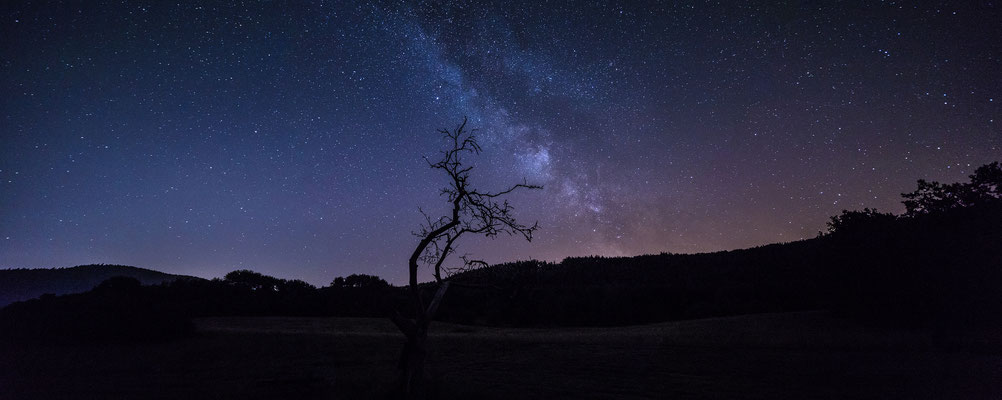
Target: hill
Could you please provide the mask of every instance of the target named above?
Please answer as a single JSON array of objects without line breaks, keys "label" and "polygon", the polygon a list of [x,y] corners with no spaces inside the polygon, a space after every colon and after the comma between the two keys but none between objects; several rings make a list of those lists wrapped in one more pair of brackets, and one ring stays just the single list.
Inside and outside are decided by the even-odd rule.
[{"label": "hill", "polygon": [[[634,325],[666,321],[762,313],[825,310],[872,325],[933,328],[938,332],[986,327],[1002,327],[1002,245],[1002,165],[994,163],[978,168],[970,183],[944,185],[920,180],[917,192],[904,194],[907,212],[899,216],[874,210],[846,211],[830,219],[828,232],[811,239],[738,250],[701,254],[663,254],[612,258],[596,257],[568,258],[559,263],[525,261],[472,269],[452,276],[435,318],[444,321],[476,325],[531,327]],[[114,275],[133,276],[108,282],[87,293],[44,297],[0,310],[0,324],[18,328],[21,337],[64,334],[68,338],[82,338],[68,323],[99,338],[117,326],[99,321],[127,321],[121,316],[130,314],[158,332],[173,326],[183,333],[189,318],[219,316],[286,316],[413,317],[407,287],[392,287],[377,277],[358,275],[335,279],[330,286],[318,289],[302,281],[274,278],[247,270],[233,271],[220,280],[187,279],[138,268],[114,266],[89,266],[58,270],[14,270],[0,276],[0,293],[26,298],[47,292],[83,291]],[[432,282],[419,285],[424,303],[437,296],[438,284]],[[57,274],[63,278],[37,278],[31,274]],[[34,293],[24,293],[26,287],[34,287]],[[172,280],[166,285],[148,285]]]},{"label": "hill", "polygon": [[827,309],[881,323],[977,325],[1002,323],[997,310],[1002,309],[1002,297],[997,289],[1002,283],[1002,229],[1002,205],[996,203],[948,210],[937,214],[896,217],[877,213],[849,212],[837,218],[839,229],[813,239],[746,249],[702,254],[661,254],[632,257],[595,257],[569,258],[557,263],[530,261],[502,264],[457,274],[440,310],[440,317],[449,321],[517,326],[619,325],[742,314]]},{"label": "hill", "polygon": [[200,279],[187,276],[169,274],[153,270],[129,266],[117,265],[94,264],[77,266],[68,268],[14,269],[8,269],[0,270],[0,308],[11,303],[36,298],[44,294],[54,294],[59,295],[85,292],[92,289],[102,282],[112,277],[121,276],[135,278],[145,285],[159,284],[165,282],[171,282],[181,278],[190,279]]}]

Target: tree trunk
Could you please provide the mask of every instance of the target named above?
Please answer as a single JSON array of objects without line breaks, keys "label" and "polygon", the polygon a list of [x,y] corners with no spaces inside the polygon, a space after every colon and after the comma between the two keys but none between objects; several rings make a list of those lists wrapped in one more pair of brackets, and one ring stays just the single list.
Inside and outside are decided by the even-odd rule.
[{"label": "tree trunk", "polygon": [[[439,286],[431,303],[426,310],[423,306],[416,307],[418,314],[413,321],[402,317],[398,314],[391,318],[407,339],[402,352],[398,367],[400,371],[398,389],[403,399],[422,399],[427,397],[428,390],[424,367],[427,356],[427,339],[428,329],[442,299],[449,286],[449,282],[444,282]],[[422,305],[419,294],[415,300]]]},{"label": "tree trunk", "polygon": [[425,389],[424,363],[426,358],[427,352],[426,344],[427,340],[427,332],[425,327],[418,327],[419,332],[414,335],[408,337],[402,352],[399,366],[400,370],[400,376],[399,389],[404,399],[420,399],[425,397],[426,387]]}]

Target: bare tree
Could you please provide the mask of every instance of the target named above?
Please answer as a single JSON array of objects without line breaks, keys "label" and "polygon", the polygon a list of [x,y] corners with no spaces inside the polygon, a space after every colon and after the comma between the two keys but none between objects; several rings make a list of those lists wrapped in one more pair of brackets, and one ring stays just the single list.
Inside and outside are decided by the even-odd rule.
[{"label": "bare tree", "polygon": [[[441,158],[436,161],[425,158],[431,168],[442,171],[448,176],[449,184],[440,191],[451,205],[451,213],[435,218],[421,211],[426,220],[415,234],[420,240],[408,260],[409,280],[409,296],[414,308],[413,319],[405,318],[398,313],[392,319],[407,339],[400,361],[400,387],[405,397],[419,396],[424,378],[424,367],[428,329],[449,286],[449,276],[459,271],[486,265],[483,261],[472,259],[465,255],[461,256],[462,266],[450,268],[444,266],[447,258],[455,253],[458,239],[467,234],[495,237],[501,234],[518,235],[530,242],[539,224],[525,225],[518,223],[513,215],[513,208],[504,197],[517,190],[542,189],[542,186],[529,184],[524,181],[495,192],[483,192],[470,186],[470,176],[473,166],[466,164],[463,157],[479,155],[481,148],[476,139],[476,129],[466,129],[467,121],[465,117],[463,122],[451,131],[444,129],[438,131],[447,142],[447,148],[441,152]],[[418,269],[421,264],[431,267],[437,289],[431,301],[426,303],[418,284]]]}]

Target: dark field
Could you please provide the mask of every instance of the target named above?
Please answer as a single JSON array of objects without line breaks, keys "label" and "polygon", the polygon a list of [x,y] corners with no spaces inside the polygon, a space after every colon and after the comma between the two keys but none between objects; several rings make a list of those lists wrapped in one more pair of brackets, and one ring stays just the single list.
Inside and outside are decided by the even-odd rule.
[{"label": "dark field", "polygon": [[[975,399],[1002,399],[1002,340],[997,332],[958,333],[866,328],[819,313],[757,315],[616,328],[515,329],[472,327],[442,323],[433,325],[429,370],[442,398],[643,398],[840,399],[844,398]],[[173,342],[125,345],[0,347],[0,399],[71,398],[200,399],[319,398],[382,398],[396,377],[396,363],[403,340],[387,320],[374,319],[282,318],[214,318],[197,320],[199,336]]]}]

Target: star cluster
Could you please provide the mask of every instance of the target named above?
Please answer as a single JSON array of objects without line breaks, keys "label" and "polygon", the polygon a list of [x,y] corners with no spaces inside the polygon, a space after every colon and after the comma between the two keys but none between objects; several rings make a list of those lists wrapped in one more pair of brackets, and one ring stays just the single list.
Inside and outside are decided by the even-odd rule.
[{"label": "star cluster", "polygon": [[730,2],[452,2],[12,2],[0,4],[2,112],[0,123],[0,267],[49,267],[104,262],[210,277],[240,268],[322,284],[347,273],[372,273],[402,284],[406,259],[417,239],[410,234],[423,221],[417,207],[433,213],[446,209],[438,190],[446,182],[423,162],[441,146],[436,130],[456,126],[465,115],[479,132],[484,151],[474,170],[476,185],[487,190],[526,180],[546,188],[512,196],[521,220],[542,225],[535,241],[469,239],[460,248],[493,263],[528,258],[556,260],[569,256],[716,251],[812,237],[840,210],[867,207],[900,212],[899,194],[913,189],[916,178],[958,182],[980,165],[1002,158],[1002,23],[1002,14],[993,2],[871,2],[827,4],[764,1]]}]

